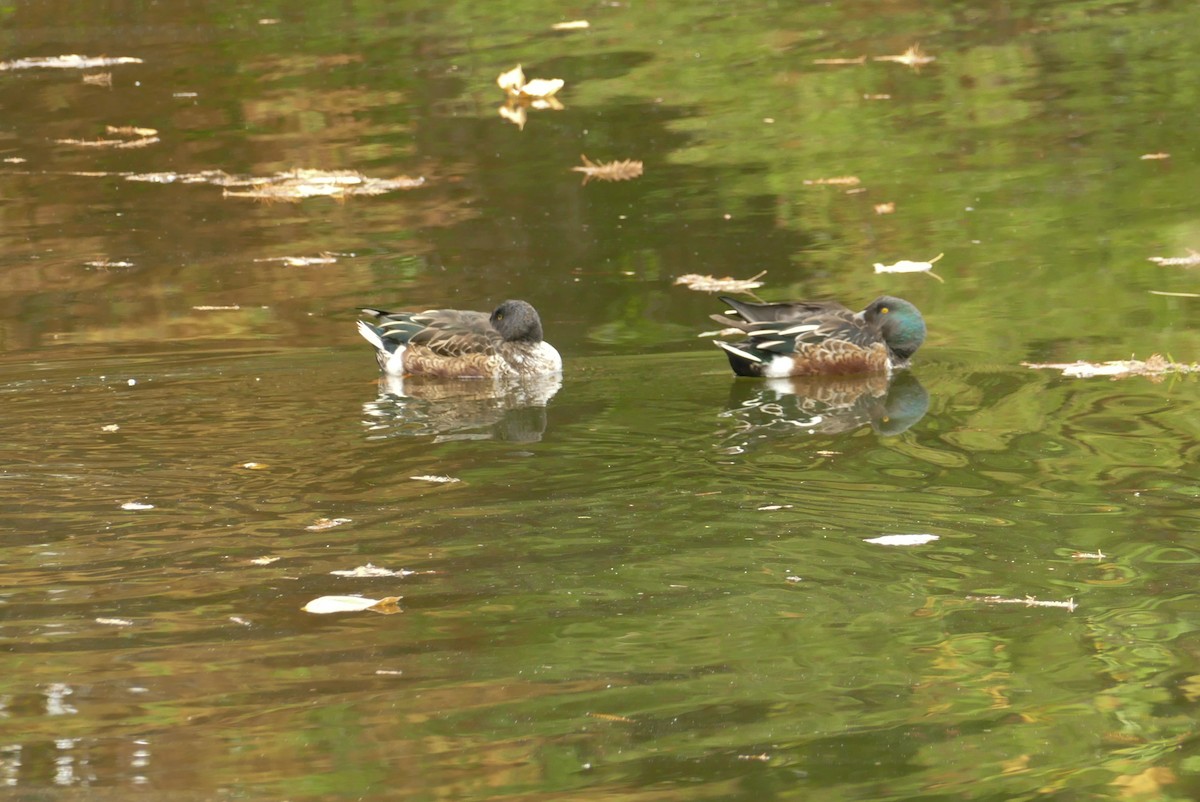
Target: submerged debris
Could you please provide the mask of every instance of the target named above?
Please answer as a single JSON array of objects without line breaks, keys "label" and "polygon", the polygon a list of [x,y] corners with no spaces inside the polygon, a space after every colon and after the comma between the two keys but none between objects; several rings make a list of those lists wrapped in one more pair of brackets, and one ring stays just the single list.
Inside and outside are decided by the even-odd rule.
[{"label": "submerged debris", "polygon": [[38,57],[18,59],[12,61],[0,62],[0,71],[43,68],[60,69],[86,69],[124,64],[144,63],[142,59],[131,57],[90,57],[75,54],[50,57]]},{"label": "submerged debris", "polygon": [[1022,365],[1034,369],[1049,369],[1060,370],[1065,377],[1078,378],[1089,378],[1099,376],[1108,376],[1114,379],[1125,378],[1129,376],[1144,376],[1152,378],[1160,378],[1167,374],[1184,374],[1200,372],[1200,363],[1185,364],[1173,362],[1158,354],[1154,354],[1144,361],[1135,359],[1097,363],[1087,362],[1082,360],[1072,363],[1033,363],[1023,362]]},{"label": "submerged debris", "polygon": [[593,178],[604,181],[620,181],[629,180],[639,177],[643,174],[643,161],[626,159],[627,160],[597,163],[593,162],[585,155],[580,155],[584,165],[569,168],[573,171],[584,173],[583,184],[585,185]]},{"label": "submerged debris", "polygon": [[757,280],[768,272],[764,270],[749,279],[741,280],[730,277],[716,278],[708,275],[694,274],[685,274],[676,278],[673,285],[683,285],[691,290],[712,293],[721,292],[744,293],[752,294],[752,290],[763,286],[764,282]]}]

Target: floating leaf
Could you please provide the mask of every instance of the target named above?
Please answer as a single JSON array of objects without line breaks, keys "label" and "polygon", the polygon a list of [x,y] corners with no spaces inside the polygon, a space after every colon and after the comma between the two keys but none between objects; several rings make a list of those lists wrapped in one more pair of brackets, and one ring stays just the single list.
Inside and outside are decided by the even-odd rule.
[{"label": "floating leaf", "polygon": [[927,55],[921,51],[918,44],[914,44],[903,53],[899,55],[889,55],[872,57],[874,61],[900,63],[910,67],[917,68],[921,66],[936,61],[935,57]]},{"label": "floating leaf", "polygon": [[866,62],[866,54],[853,58],[828,58],[814,59],[811,63],[826,65],[860,65]]},{"label": "floating leaf", "polygon": [[586,715],[591,718],[618,723],[636,723],[633,719],[623,716],[612,714],[588,712]]},{"label": "floating leaf", "polygon": [[894,213],[895,209],[895,202],[886,202],[873,205],[875,213],[881,215]]},{"label": "floating leaf", "polygon": [[1195,266],[1200,265],[1200,252],[1189,248],[1187,257],[1149,257],[1148,260],[1161,266]]},{"label": "floating leaf", "polygon": [[640,177],[643,173],[643,162],[636,160],[628,160],[596,163],[591,161],[584,155],[580,155],[584,165],[571,167],[572,171],[584,173],[583,184],[585,185],[593,178],[604,181],[622,181]]},{"label": "floating leaf", "polygon": [[1100,560],[1105,559],[1107,555],[1104,555],[1100,550],[1094,553],[1088,552],[1080,552],[1076,551],[1071,554],[1073,559],[1089,559]]},{"label": "floating leaf", "polygon": [[894,535],[887,535],[869,539],[865,539],[865,542],[874,544],[892,546],[908,546],[921,545],[938,540],[940,537],[932,534],[898,534]]},{"label": "floating leaf", "polygon": [[944,283],[943,279],[932,271],[932,265],[941,259],[945,255],[941,253],[929,261],[918,261],[902,260],[890,265],[886,265],[879,263],[874,263],[874,273],[900,273],[923,272],[927,273],[932,277]]},{"label": "floating leaf", "polygon": [[82,76],[82,83],[89,85],[102,86],[112,88],[112,72],[103,73],[87,74]]},{"label": "floating leaf", "polygon": [[355,171],[329,171],[306,169],[296,169],[265,179],[252,179],[248,188],[235,190],[225,189],[222,196],[266,200],[297,201],[314,197],[330,197],[338,199],[362,195],[380,195],[400,189],[411,189],[424,185],[425,179],[421,177],[415,179],[404,176],[393,179],[383,179],[371,178]]},{"label": "floating leaf", "polygon": [[158,135],[158,129],[132,126],[120,126],[106,125],[106,133],[114,135],[144,137],[151,137]]},{"label": "floating leaf", "polygon": [[1032,596],[1027,596],[1023,598],[1008,598],[997,596],[967,596],[967,600],[984,602],[991,604],[1019,604],[1030,607],[1042,607],[1063,608],[1073,612],[1078,607],[1072,598],[1066,601],[1050,601],[1040,600]]},{"label": "floating leaf", "polygon": [[1072,363],[1049,363],[1043,364],[1022,362],[1021,365],[1034,369],[1052,369],[1062,371],[1064,376],[1074,378],[1089,378],[1097,376],[1108,376],[1116,379],[1131,376],[1145,376],[1153,378],[1173,373],[1186,374],[1200,372],[1200,364],[1183,364],[1170,361],[1155,353],[1145,361],[1133,359],[1125,361],[1115,361],[1100,363],[1080,361]]},{"label": "floating leaf", "polygon": [[829,185],[856,186],[861,183],[860,179],[856,176],[839,176],[835,177],[802,180],[804,185]]},{"label": "floating leaf", "polygon": [[434,475],[420,475],[408,477],[413,480],[437,483],[456,483],[461,481],[460,479],[448,476]]},{"label": "floating leaf", "polygon": [[864,94],[862,99],[867,100],[877,101],[886,100],[890,100],[892,96],[886,93],[877,93],[875,94]]},{"label": "floating leaf", "polygon": [[403,569],[396,571],[375,566],[370,563],[365,564],[367,565],[359,566],[351,570],[336,570],[329,572],[333,575],[345,577],[363,578],[376,577],[404,577],[415,574],[415,571]]},{"label": "floating leaf", "polygon": [[95,618],[95,622],[100,624],[116,626],[130,626],[134,624],[133,620],[121,618]]},{"label": "floating leaf", "polygon": [[325,531],[350,522],[353,519],[345,518],[320,518],[304,528],[308,531]]},{"label": "floating leaf", "polygon": [[108,424],[100,426],[102,432],[110,433],[119,431],[120,428],[118,424]]},{"label": "floating leaf", "polygon": [[131,57],[90,57],[79,55],[62,55],[64,56],[27,58],[4,62],[0,62],[0,71],[23,69],[45,68],[58,69],[85,69],[124,64],[143,63],[143,59]]},{"label": "floating leaf", "polygon": [[299,266],[297,267],[317,265],[332,264],[337,262],[339,257],[345,256],[354,254],[336,254],[327,252],[315,257],[279,257],[257,258],[253,261],[257,263],[268,262],[281,262],[289,266]]},{"label": "floating leaf", "polygon": [[721,292],[742,293],[749,293],[754,289],[763,286],[763,282],[757,280],[768,271],[764,270],[749,279],[741,280],[730,277],[716,278],[708,275],[692,274],[687,274],[677,277],[673,284],[678,285],[683,285],[692,290],[711,293]]},{"label": "floating leaf", "polygon": [[548,98],[556,94],[566,83],[561,79],[535,79],[527,81],[520,65],[504,73],[497,77],[497,85],[511,97],[534,100]]},{"label": "floating leaf", "polygon": [[138,511],[154,509],[154,505],[152,504],[137,502],[126,502],[121,505],[121,510]]},{"label": "floating leaf", "polygon": [[194,310],[199,311],[238,311],[242,308],[238,305],[197,305],[190,307]]},{"label": "floating leaf", "polygon": [[152,136],[134,140],[124,140],[102,139],[94,140],[60,139],[53,140],[57,144],[63,144],[84,147],[127,149],[141,148],[158,143],[161,139]]},{"label": "floating leaf", "polygon": [[257,565],[268,565],[281,559],[279,556],[264,556],[257,558],[250,559],[250,563]]},{"label": "floating leaf", "polygon": [[574,20],[556,23],[551,26],[551,29],[559,31],[574,30],[587,29],[590,25],[587,20]]},{"label": "floating leaf", "polygon": [[322,596],[307,603],[301,610],[316,614],[326,614],[342,612],[357,612],[367,610],[384,614],[390,614],[401,612],[397,604],[402,597],[398,596],[392,596],[377,600],[356,596]]},{"label": "floating leaf", "polygon": [[1171,154],[1164,152],[1158,152],[1154,153],[1150,153],[1141,155],[1139,160],[1161,160],[1170,158]]}]

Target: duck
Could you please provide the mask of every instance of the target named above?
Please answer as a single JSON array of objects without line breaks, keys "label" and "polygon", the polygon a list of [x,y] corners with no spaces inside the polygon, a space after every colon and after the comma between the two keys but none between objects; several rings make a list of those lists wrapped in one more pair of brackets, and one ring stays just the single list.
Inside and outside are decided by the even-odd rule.
[{"label": "duck", "polygon": [[925,321],[916,306],[903,299],[887,295],[877,298],[857,314],[839,303],[830,301],[804,301],[769,303],[752,303],[721,296],[736,319],[720,315],[710,316],[719,324],[745,332],[749,339],[736,343],[714,340],[715,344],[725,351],[734,372],[740,376],[779,378],[795,376],[886,374],[909,366],[911,358],[925,340],[926,332]]},{"label": "duck", "polygon": [[389,376],[424,376],[448,379],[498,379],[543,376],[562,372],[562,361],[559,352],[544,340],[540,317],[532,305],[522,300],[504,300],[491,313],[450,309],[437,309],[418,312],[394,312],[363,306],[359,311],[370,319],[357,321],[358,333],[376,349],[376,357],[381,370]]}]

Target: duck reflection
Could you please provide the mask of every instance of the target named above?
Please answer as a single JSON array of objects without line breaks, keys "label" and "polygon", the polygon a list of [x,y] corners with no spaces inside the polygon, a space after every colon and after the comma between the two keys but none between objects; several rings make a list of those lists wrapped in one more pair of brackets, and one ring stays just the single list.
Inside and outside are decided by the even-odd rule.
[{"label": "duck reflection", "polygon": [[364,421],[372,437],[415,436],[434,436],[434,442],[492,439],[519,442],[536,442],[541,440],[547,426],[546,405],[561,387],[561,375],[554,374],[516,379],[466,379],[454,380],[384,375],[379,379],[379,397],[363,405]]},{"label": "duck reflection", "polygon": [[731,424],[724,437],[733,452],[743,450],[756,440],[795,434],[838,434],[851,431],[868,424],[881,435],[900,434],[921,420],[928,410],[929,395],[914,375],[905,371],[890,380],[884,375],[853,377],[796,377],[766,380],[762,382],[734,381],[727,410],[719,415]]}]

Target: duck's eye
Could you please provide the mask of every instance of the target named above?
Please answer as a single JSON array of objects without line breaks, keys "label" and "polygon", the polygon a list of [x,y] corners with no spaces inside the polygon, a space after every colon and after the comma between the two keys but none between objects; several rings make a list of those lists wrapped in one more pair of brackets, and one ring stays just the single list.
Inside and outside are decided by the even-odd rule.
[{"label": "duck's eye", "polygon": [[888,314],[889,312],[889,308],[885,306],[880,308],[880,310],[879,310],[881,314]]},{"label": "duck's eye", "polygon": [[495,316],[497,320],[501,320],[504,318],[504,314],[501,312],[496,312]]}]

